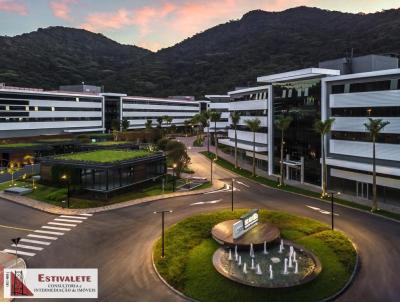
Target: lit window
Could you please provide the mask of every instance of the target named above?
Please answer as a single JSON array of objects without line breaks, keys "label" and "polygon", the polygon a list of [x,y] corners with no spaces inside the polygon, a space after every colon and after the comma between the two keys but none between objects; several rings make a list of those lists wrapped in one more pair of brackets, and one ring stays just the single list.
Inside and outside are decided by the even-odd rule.
[{"label": "lit window", "polygon": [[54,110],[55,112],[55,107],[51,107],[53,112]]},{"label": "lit window", "polygon": [[9,112],[10,108],[7,104],[6,109],[7,112],[8,110]]},{"label": "lit window", "polygon": [[76,97],[76,102],[79,102],[79,97]]},{"label": "lit window", "polygon": [[29,111],[29,106],[25,106],[25,111]]},{"label": "lit window", "polygon": [[38,111],[38,106],[35,106],[35,111]]},{"label": "lit window", "polygon": [[304,92],[304,96],[307,97],[309,96],[309,88],[307,88],[309,87],[305,88]]}]

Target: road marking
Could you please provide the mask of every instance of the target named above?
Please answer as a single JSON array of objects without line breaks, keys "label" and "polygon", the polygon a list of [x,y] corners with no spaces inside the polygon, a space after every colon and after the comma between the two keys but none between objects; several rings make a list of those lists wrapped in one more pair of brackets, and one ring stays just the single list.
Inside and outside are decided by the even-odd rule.
[{"label": "road marking", "polygon": [[1,228],[4,228],[18,230],[32,232],[33,230],[34,229],[29,229],[16,227],[3,225],[0,225]]},{"label": "road marking", "polygon": [[47,245],[47,246],[51,244],[52,243],[48,242],[36,240],[26,239],[24,238],[20,240],[21,242],[34,243],[34,244]]},{"label": "road marking", "polygon": [[222,199],[217,199],[219,200],[215,200],[203,202],[198,202],[190,204],[191,206],[196,205],[212,204],[214,204],[218,203],[222,201]]},{"label": "road marking", "polygon": [[64,233],[58,232],[49,231],[39,230],[35,230],[34,232],[38,233],[49,234],[53,235],[57,235],[61,236],[65,234]]},{"label": "road marking", "polygon": [[5,249],[4,248],[3,252],[13,254],[23,255],[30,256],[34,256],[37,254],[33,253],[21,251],[18,251],[17,254],[15,250]]},{"label": "road marking", "polygon": [[18,246],[14,244],[13,244],[10,246],[21,248],[32,250],[42,251],[43,249],[42,247],[30,246],[28,245],[18,244]]},{"label": "road marking", "polygon": [[[331,212],[329,211],[323,210],[320,208],[307,205],[305,206],[313,210],[320,212],[322,214],[327,215],[331,215]],[[334,214],[335,216],[339,216],[339,214],[335,213]]]},{"label": "road marking", "polygon": [[89,217],[93,216],[93,214],[83,213],[84,214],[80,214],[78,215],[89,216]]},{"label": "road marking", "polygon": [[41,228],[54,230],[65,231],[69,231],[72,229],[68,228],[55,227],[49,226],[42,226]]},{"label": "road marking", "polygon": [[237,183],[244,186],[248,188],[250,188],[250,186],[240,181],[236,181],[236,183]]},{"label": "road marking", "polygon": [[54,221],[67,222],[78,223],[82,223],[82,221],[77,220],[65,219],[55,218]]},{"label": "road marking", "polygon": [[61,223],[57,222],[48,222],[48,224],[52,225],[67,226],[71,227],[75,227],[78,225],[74,224]]},{"label": "road marking", "polygon": [[79,219],[85,220],[89,218],[86,217],[76,216],[62,215],[59,217],[64,218]]},{"label": "road marking", "polygon": [[52,240],[56,240],[59,238],[55,237],[48,236],[38,235],[32,234],[28,234],[27,237],[37,238],[44,239]]}]

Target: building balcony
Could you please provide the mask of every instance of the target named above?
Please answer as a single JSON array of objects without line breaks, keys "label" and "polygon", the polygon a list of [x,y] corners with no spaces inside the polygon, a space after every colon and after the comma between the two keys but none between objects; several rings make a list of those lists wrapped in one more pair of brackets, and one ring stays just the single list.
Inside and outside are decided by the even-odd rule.
[{"label": "building balcony", "polygon": [[[249,151],[253,151],[253,144],[251,143],[246,143],[240,142],[238,141],[237,145],[238,149]],[[219,139],[218,142],[220,144],[226,145],[231,147],[235,147],[235,144],[234,140],[226,139]],[[268,149],[267,145],[256,145],[255,150],[255,152],[267,152],[268,150]]]},{"label": "building balcony", "polygon": [[[368,117],[335,117],[335,121],[332,127],[332,131],[337,131],[360,132],[366,132],[366,127],[365,129],[364,123],[368,123]],[[391,123],[384,128],[380,131],[383,133],[400,133],[400,117],[373,117],[376,119],[382,119]]]},{"label": "building balcony", "polygon": [[330,108],[339,108],[362,107],[382,107],[399,106],[400,90],[387,90],[383,91],[366,92],[354,93],[331,94],[329,98]]},{"label": "building balcony", "polygon": [[232,111],[240,111],[259,110],[266,110],[268,109],[267,100],[253,100],[251,101],[243,101],[231,102],[230,105],[229,110]]},{"label": "building balcony", "polygon": [[[248,141],[251,145],[253,141],[253,133],[248,131],[237,131],[237,139],[243,141]],[[255,138],[256,143],[260,144],[264,144],[267,145],[268,141],[268,134],[266,133],[258,133],[257,131]],[[233,140],[235,139],[235,131],[231,129],[229,129],[228,132],[228,137]]]}]

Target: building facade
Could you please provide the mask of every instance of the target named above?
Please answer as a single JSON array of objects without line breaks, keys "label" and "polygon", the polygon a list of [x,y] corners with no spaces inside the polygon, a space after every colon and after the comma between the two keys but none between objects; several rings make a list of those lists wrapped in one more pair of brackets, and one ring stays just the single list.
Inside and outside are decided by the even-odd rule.
[{"label": "building facade", "polygon": [[98,94],[55,91],[57,92],[49,92],[38,89],[24,89],[13,87],[9,87],[2,85],[0,88],[0,138],[20,137],[42,135],[82,132],[98,132],[104,131],[103,116],[103,110],[104,100],[102,96]]},{"label": "building facade", "polygon": [[[229,116],[230,96],[228,95],[205,95],[205,97],[208,101],[206,102],[207,110],[211,111],[215,111],[221,114],[220,120],[216,124],[216,128],[213,121],[211,124],[209,132],[211,133],[215,132],[215,128],[218,133],[226,133],[230,125],[229,122]],[[204,131],[208,133],[208,127],[205,127]]]}]

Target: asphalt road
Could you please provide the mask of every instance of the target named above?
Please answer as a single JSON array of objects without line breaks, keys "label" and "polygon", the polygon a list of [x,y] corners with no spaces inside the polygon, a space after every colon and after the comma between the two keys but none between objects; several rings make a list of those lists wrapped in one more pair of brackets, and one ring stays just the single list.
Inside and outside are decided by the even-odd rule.
[{"label": "asphalt road", "polygon": [[[26,258],[30,267],[58,268],[99,268],[99,285],[100,295],[98,301],[184,301],[173,293],[158,279],[151,265],[151,249],[154,242],[160,235],[160,218],[152,212],[163,209],[171,209],[175,211],[167,216],[166,223],[170,225],[184,218],[200,212],[211,211],[230,207],[230,192],[214,193],[163,200],[97,214],[92,217],[54,242],[48,247],[34,256]],[[337,301],[399,301],[400,291],[398,278],[400,270],[400,224],[355,210],[337,206],[336,227],[346,233],[357,246],[361,257],[361,268],[354,283]],[[330,205],[316,200],[270,189],[239,177],[237,186],[239,190],[235,192],[235,207],[254,207],[285,211],[330,223]],[[0,224],[20,225],[30,228],[34,228],[54,217],[21,206],[1,202]],[[16,230],[0,228],[0,249],[5,248],[8,243],[10,236],[14,236]],[[224,174],[224,170],[219,170],[218,175]]]}]

